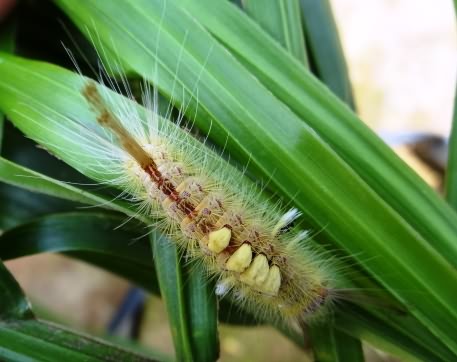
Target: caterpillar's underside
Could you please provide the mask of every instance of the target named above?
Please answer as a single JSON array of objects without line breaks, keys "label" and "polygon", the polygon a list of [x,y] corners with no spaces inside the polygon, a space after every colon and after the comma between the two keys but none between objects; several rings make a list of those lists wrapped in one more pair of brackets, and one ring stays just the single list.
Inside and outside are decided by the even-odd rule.
[{"label": "caterpillar's underside", "polygon": [[285,214],[279,207],[261,197],[257,188],[246,185],[240,172],[229,165],[208,148],[174,126],[144,129],[140,126],[139,117],[133,110],[131,114],[125,111],[118,113],[110,108],[93,83],[89,83],[84,89],[83,94],[95,110],[99,124],[116,136],[121,152],[122,167],[127,176],[119,183],[137,201],[141,202],[146,213],[162,219],[162,229],[170,234],[192,256],[200,259],[210,273],[218,278],[217,294],[225,294],[229,292],[259,317],[272,316],[288,320],[305,320],[319,312],[331,299],[332,286],[325,262],[301,242],[306,238],[307,233],[285,230],[298,213],[295,209]]}]

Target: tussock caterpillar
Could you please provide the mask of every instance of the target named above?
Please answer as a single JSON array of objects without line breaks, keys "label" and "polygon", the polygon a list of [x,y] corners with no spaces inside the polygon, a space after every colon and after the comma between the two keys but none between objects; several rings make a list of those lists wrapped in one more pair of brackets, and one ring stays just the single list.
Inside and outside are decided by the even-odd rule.
[{"label": "tussock caterpillar", "polygon": [[[314,250],[308,241],[308,233],[289,226],[301,214],[295,209],[288,211],[265,197],[264,193],[240,171],[205,144],[201,142],[170,120],[162,118],[159,114],[157,96],[145,86],[143,98],[144,109],[136,104],[123,73],[119,84],[108,76],[113,71],[101,65],[100,84],[81,75],[77,83],[77,95],[87,107],[78,114],[67,113],[54,118],[54,110],[41,108],[41,116],[48,118],[54,125],[49,130],[26,115],[22,117],[25,122],[32,122],[40,130],[34,135],[35,139],[74,167],[84,163],[85,174],[101,183],[107,183],[123,191],[121,195],[138,205],[138,212],[150,219],[160,220],[155,226],[179,244],[187,256],[198,259],[205,267],[210,277],[217,278],[216,294],[229,295],[242,307],[260,319],[277,319],[295,324],[301,324],[324,313],[340,293],[336,286],[336,277],[329,258]],[[122,97],[108,88],[128,95]],[[29,105],[33,109],[33,99]]]},{"label": "tussock caterpillar", "polygon": [[260,319],[278,318],[291,323],[303,323],[321,314],[335,298],[334,275],[330,271],[329,262],[307,245],[308,232],[295,230],[289,226],[301,214],[295,209],[286,212],[278,205],[263,197],[258,187],[246,179],[245,175],[222,158],[217,153],[169,120],[161,120],[157,110],[157,98],[146,91],[143,99],[147,109],[142,115],[130,99],[114,99],[111,93],[93,81],[86,81],[82,93],[105,133],[103,142],[93,142],[91,151],[105,157],[98,165],[122,177],[115,178],[113,184],[124,191],[132,201],[140,204],[139,208],[144,215],[160,220],[156,226],[184,249],[186,255],[197,259],[204,265],[210,276],[217,278],[216,293],[221,296],[228,294],[241,306]]}]

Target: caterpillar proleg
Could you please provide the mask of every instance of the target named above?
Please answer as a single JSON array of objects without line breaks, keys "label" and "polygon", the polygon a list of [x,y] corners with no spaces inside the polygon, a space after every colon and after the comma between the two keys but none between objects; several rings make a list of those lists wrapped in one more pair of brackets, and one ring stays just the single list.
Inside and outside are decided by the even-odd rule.
[{"label": "caterpillar proleg", "polygon": [[307,245],[308,232],[296,230],[289,225],[301,215],[295,208],[285,213],[281,206],[265,198],[253,183],[245,180],[246,176],[211,149],[170,121],[159,122],[156,99],[151,104],[149,91],[145,97],[148,110],[144,115],[140,114],[130,100],[121,103],[93,81],[87,81],[81,91],[110,142],[109,150],[93,144],[94,148],[100,147],[100,154],[110,154],[111,162],[99,166],[114,168],[113,173],[121,176],[113,181],[116,186],[126,192],[132,200],[141,204],[140,208],[146,215],[160,220],[157,226],[184,249],[186,255],[199,260],[205,267],[211,277],[217,278],[216,293],[221,296],[228,294],[239,304],[260,319],[275,318],[285,321],[303,323],[321,314],[333,300],[334,277],[329,270],[328,262]]}]

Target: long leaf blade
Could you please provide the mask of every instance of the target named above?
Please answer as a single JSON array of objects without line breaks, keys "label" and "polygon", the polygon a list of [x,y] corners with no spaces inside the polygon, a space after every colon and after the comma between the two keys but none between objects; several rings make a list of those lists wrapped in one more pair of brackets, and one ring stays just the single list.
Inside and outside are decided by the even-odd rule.
[{"label": "long leaf blade", "polygon": [[299,0],[275,0],[271,1],[259,0],[247,0],[243,1],[243,9],[266,30],[274,38],[281,43],[285,49],[298,60],[306,66],[308,66],[308,58],[306,52],[304,33],[300,15],[300,5]]},{"label": "long leaf blade", "polygon": [[85,191],[79,188],[52,178],[19,165],[0,157],[0,181],[7,183],[14,186],[23,188],[27,190],[44,194],[55,197],[90,205],[108,208],[114,210],[123,212],[127,214],[135,214],[125,203],[115,201],[108,197]]},{"label": "long leaf blade", "polygon": [[45,322],[36,320],[31,320],[27,321],[0,321],[0,359],[12,361],[79,361],[83,362],[110,361],[147,362],[156,360],[156,359],[130,351],[107,342],[74,332],[60,326]]},{"label": "long leaf blade", "polygon": [[[16,29],[14,21],[10,21],[10,23],[5,26],[3,26],[0,32],[0,51],[12,53],[14,51],[15,43],[15,37]],[[3,132],[5,119],[4,114],[0,111],[0,153],[1,155],[3,136]]]},{"label": "long leaf blade", "polygon": [[217,327],[218,313],[218,305],[215,292],[215,287],[213,282],[208,280],[204,268],[197,263],[184,266],[184,275],[186,275],[185,285],[186,305],[191,328],[191,336],[193,353],[195,361],[215,361],[219,359],[219,336]]},{"label": "long leaf blade", "polygon": [[161,292],[162,297],[167,308],[168,317],[175,348],[176,359],[183,361],[190,361],[194,360],[192,351],[191,338],[191,330],[189,329],[184,290],[183,279],[180,262],[180,255],[175,244],[167,238],[155,235],[151,243],[154,256],[154,262]]},{"label": "long leaf blade", "polygon": [[131,221],[126,225],[119,227],[125,223],[125,217],[98,212],[66,212],[68,213],[49,214],[21,224],[7,230],[0,235],[0,258],[7,260],[41,253],[58,252],[87,261],[111,271],[124,277],[155,293],[158,293],[158,286],[153,266],[150,260],[151,249],[146,241],[140,239],[144,232],[144,226]]},{"label": "long leaf blade", "polygon": [[169,239],[154,232],[151,237],[151,241],[154,257],[154,262],[159,283],[161,294],[166,305],[175,348],[176,359],[190,361],[216,361],[219,356],[219,349],[217,325],[217,303],[213,283],[209,283],[201,265],[194,263],[183,267],[181,260],[183,256],[178,250],[177,246]]},{"label": "long leaf blade", "polygon": [[329,0],[300,0],[304,27],[309,47],[310,58],[315,70],[317,77],[333,91],[336,95],[353,109],[355,108],[355,103],[353,97],[351,84],[349,78],[349,74],[338,33],[337,25],[333,16]]}]

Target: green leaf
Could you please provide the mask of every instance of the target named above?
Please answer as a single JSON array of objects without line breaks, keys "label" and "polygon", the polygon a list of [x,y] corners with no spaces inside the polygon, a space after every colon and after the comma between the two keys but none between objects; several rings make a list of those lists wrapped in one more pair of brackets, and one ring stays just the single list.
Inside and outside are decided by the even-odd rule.
[{"label": "green leaf", "polygon": [[20,319],[26,319],[33,318],[33,314],[29,303],[16,280],[6,268],[0,258],[0,323],[5,320]]},{"label": "green leaf", "polygon": [[181,260],[184,256],[178,250],[176,244],[166,237],[153,233],[151,242],[154,256],[154,262],[159,283],[161,294],[167,309],[177,360],[196,361],[216,361],[219,356],[219,346],[217,326],[217,303],[213,283],[209,283],[202,266],[192,262],[185,267],[181,266]]},{"label": "green leaf", "polygon": [[93,184],[93,181],[78,172],[73,168],[52,155],[41,146],[26,136],[10,122],[5,123],[4,135],[5,135],[2,153],[2,156],[10,161],[18,164],[22,166],[56,179],[70,183],[82,185],[78,187],[84,187],[88,188],[88,184]]},{"label": "green leaf", "polygon": [[0,153],[1,151],[2,142],[3,136],[3,131],[5,118],[3,114],[0,111]]},{"label": "green leaf", "polygon": [[215,290],[214,281],[208,279],[207,274],[202,265],[196,262],[184,265],[183,271],[185,276],[184,283],[184,290],[186,306],[188,312],[189,324],[191,332],[191,340],[193,355],[195,361],[215,361],[219,359],[219,336],[217,327],[218,323],[218,305]]},{"label": "green leaf", "polygon": [[69,213],[53,214],[38,218],[5,231],[0,237],[0,258],[9,259],[46,252],[60,252],[87,261],[116,273],[133,281],[153,292],[157,293],[158,289],[154,268],[150,260],[151,250],[147,241],[139,238],[145,233],[145,226],[131,221],[125,225],[125,217],[117,215],[110,215],[99,212],[81,212],[77,213]]},{"label": "green leaf", "polygon": [[63,182],[61,182],[34,171],[21,166],[0,157],[0,181],[35,192],[41,193],[63,199],[79,202],[85,204],[94,205],[125,212],[132,214],[132,211],[127,212],[128,208],[123,204],[116,205],[116,203],[107,197],[88,192]]},{"label": "green leaf", "polygon": [[140,215],[129,205],[125,202],[120,200],[115,200],[104,195],[88,192],[68,184],[64,183],[13,163],[1,157],[0,158],[0,181],[31,191],[37,192],[55,197],[91,205],[116,211],[119,211],[143,221],[147,221],[144,217]]},{"label": "green leaf", "polygon": [[454,109],[452,123],[452,127],[449,139],[448,156],[448,161],[446,173],[446,199],[451,206],[457,211],[457,87],[454,99]]},{"label": "green leaf", "polygon": [[125,361],[127,362],[154,361],[154,358],[129,351],[128,349],[122,348],[110,343],[74,332],[60,326],[42,321],[34,320],[27,321],[0,321],[0,359],[8,361],[82,361],[87,362],[94,361]]},{"label": "green leaf", "polygon": [[165,237],[158,235],[153,235],[151,242],[151,246],[153,250],[155,268],[159,283],[161,294],[167,309],[168,316],[175,349],[176,360],[183,361],[192,361],[193,357],[191,341],[191,333],[186,308],[186,303],[184,291],[184,282],[179,259],[183,256],[178,253],[176,245],[172,241]]},{"label": "green leaf", "polygon": [[[396,312],[385,310],[380,310],[377,315],[360,308],[353,306],[342,305],[335,318],[335,327],[341,331],[368,342],[377,348],[383,350],[400,357],[405,360],[411,360],[428,361],[432,360],[447,361],[453,360],[455,357],[454,353],[447,348],[443,346],[442,341],[425,329],[419,329],[413,318],[401,316]],[[415,330],[415,334],[410,332]]]},{"label": "green leaf", "polygon": [[49,213],[58,212],[63,212],[71,210],[75,208],[77,204],[60,200],[55,198],[30,192],[25,190],[2,183],[0,183],[0,229],[5,230],[16,226],[33,218],[45,215]]},{"label": "green leaf", "polygon": [[[314,74],[336,94],[341,99],[354,109],[354,104],[348,72],[339,40],[335,23],[332,16],[329,3],[326,12],[318,11],[326,1],[320,2],[302,0],[303,16],[307,25],[307,37],[312,40],[310,52],[313,58]],[[313,354],[316,361],[325,361],[329,360],[342,361],[364,361],[362,346],[360,339],[349,336],[336,330],[332,324],[322,325],[310,326],[312,341]],[[316,41],[318,36],[322,42]],[[329,56],[335,57],[328,60]]]},{"label": "green leaf", "polygon": [[51,214],[20,225],[4,232],[0,237],[0,255],[5,259],[35,254],[41,252],[59,252],[82,251],[105,254],[115,258],[125,259],[144,266],[150,263],[150,249],[148,243],[139,237],[147,231],[143,225],[133,221],[126,223],[126,217],[120,215],[97,212],[70,212],[72,213]]},{"label": "green leaf", "polygon": [[336,95],[353,109],[355,108],[347,65],[344,56],[342,47],[339,39],[337,26],[332,13],[330,0],[300,0],[304,27],[310,55],[312,67],[317,77],[325,83]]},{"label": "green leaf", "polygon": [[[53,178],[63,179],[72,183],[85,184],[92,181],[86,178],[67,165],[36,146],[31,140],[27,139],[8,122],[5,128],[5,140],[2,154],[9,160],[0,157],[0,187],[0,229],[7,229],[33,218],[50,213],[72,211],[81,207],[81,203],[87,203],[94,206],[108,208],[119,206],[130,207],[126,203],[114,201],[114,205],[110,205],[113,196],[102,195],[92,191],[85,190],[78,186],[72,186],[67,182],[58,181]],[[41,170],[39,172],[28,169],[28,167]],[[54,178],[49,177],[51,174]]]},{"label": "green leaf", "polygon": [[93,192],[89,192],[82,189],[60,181],[16,164],[7,160],[0,156],[0,181],[31,191],[40,193],[54,197],[90,205],[124,213],[146,223],[151,221],[138,214],[136,210],[131,205],[124,201]]},{"label": "green leaf", "polygon": [[356,362],[364,362],[364,357],[360,340],[354,338],[340,331],[336,330],[332,324],[328,323],[329,324],[318,324],[314,325],[309,328],[313,347],[314,361],[319,362],[347,361]]},{"label": "green leaf", "polygon": [[304,34],[301,21],[299,0],[244,0],[243,5],[244,10],[255,20],[274,38],[292,55],[298,60],[306,66],[308,66],[308,61],[306,51]]},{"label": "green leaf", "polygon": [[[164,12],[164,1],[80,2],[77,7],[71,1],[59,0],[58,4],[83,30],[97,32],[105,47],[111,48],[114,38],[120,57],[141,75],[152,80],[151,69],[158,65],[158,87],[179,105],[186,104],[198,80],[199,111],[194,122],[207,132],[213,119],[211,138],[223,145],[229,133],[227,148],[231,154],[245,160],[250,156],[252,169],[272,178],[272,187],[295,202],[317,229],[323,228],[321,235],[327,237],[344,250],[401,302],[428,328],[457,353],[457,342],[451,337],[457,333],[457,311],[455,307],[457,246],[454,241],[457,229],[457,217],[436,194],[356,118],[350,110],[288,56],[282,57],[288,66],[271,71],[294,86],[289,89],[274,77],[269,90],[260,83],[188,15],[214,27],[222,21],[232,22],[233,33],[244,29],[233,24],[246,25],[241,13],[227,2],[188,1],[182,2],[168,1]],[[296,82],[303,82],[299,105],[288,108],[273,95],[288,89],[288,93],[296,90]],[[294,82],[282,74],[282,70],[299,74]],[[234,12],[225,17],[223,6],[232,6]],[[197,105],[192,101],[187,109],[189,114],[194,114]],[[95,28],[86,22],[87,17],[94,19]],[[303,120],[290,110],[301,111]],[[158,37],[150,34],[160,34],[160,47],[156,46]],[[249,54],[255,49],[252,42],[244,45],[252,47]],[[267,52],[278,48],[267,46]],[[289,101],[297,101],[296,94]]]},{"label": "green leaf", "polygon": [[[14,51],[15,43],[14,39],[15,39],[16,28],[14,22],[1,27],[0,30],[0,51],[12,53]],[[0,154],[2,149],[3,133],[4,124],[5,120],[4,114],[0,111]]]}]

